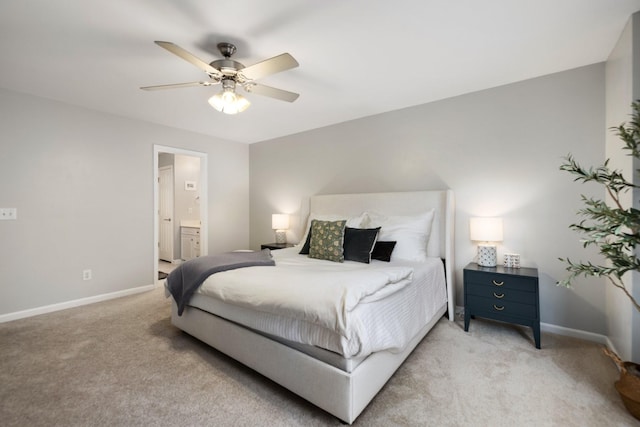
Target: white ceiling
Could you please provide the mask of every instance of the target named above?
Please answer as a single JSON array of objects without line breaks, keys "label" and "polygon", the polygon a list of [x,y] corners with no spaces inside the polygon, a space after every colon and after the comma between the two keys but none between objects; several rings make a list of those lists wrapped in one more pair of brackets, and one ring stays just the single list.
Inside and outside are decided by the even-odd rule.
[{"label": "white ceiling", "polygon": [[[630,15],[640,9],[640,0],[315,0],[240,0],[230,1],[200,0],[1,0],[0,5],[0,87],[36,95],[100,111],[246,143],[252,143],[492,87],[606,60]],[[230,116],[214,111],[206,101],[220,86],[187,88],[148,92],[140,90],[139,86],[206,80],[206,75],[197,68],[154,44],[154,40],[171,41],[208,62],[220,57],[215,45],[223,40],[235,43],[239,49],[233,58],[247,66],[287,51],[296,58],[301,66],[266,78],[259,82],[302,94],[296,102],[288,103],[248,93],[252,106],[240,115]]]}]

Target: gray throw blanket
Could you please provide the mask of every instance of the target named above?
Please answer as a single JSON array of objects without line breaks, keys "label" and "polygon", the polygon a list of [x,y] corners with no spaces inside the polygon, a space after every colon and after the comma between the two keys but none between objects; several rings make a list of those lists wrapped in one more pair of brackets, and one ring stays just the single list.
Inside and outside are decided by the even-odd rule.
[{"label": "gray throw blanket", "polygon": [[166,281],[166,286],[176,302],[178,309],[178,315],[181,315],[185,307],[195,292],[209,276],[215,273],[225,271],[246,267],[255,266],[274,266],[275,262],[272,258],[269,248],[258,252],[230,252],[217,255],[199,257],[185,262],[169,274]]}]

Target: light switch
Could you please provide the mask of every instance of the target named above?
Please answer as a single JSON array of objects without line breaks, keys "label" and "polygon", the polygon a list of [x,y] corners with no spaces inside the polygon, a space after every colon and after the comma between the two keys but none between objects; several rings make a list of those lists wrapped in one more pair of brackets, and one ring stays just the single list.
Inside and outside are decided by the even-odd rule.
[{"label": "light switch", "polygon": [[0,208],[0,220],[16,220],[17,218],[17,208]]}]

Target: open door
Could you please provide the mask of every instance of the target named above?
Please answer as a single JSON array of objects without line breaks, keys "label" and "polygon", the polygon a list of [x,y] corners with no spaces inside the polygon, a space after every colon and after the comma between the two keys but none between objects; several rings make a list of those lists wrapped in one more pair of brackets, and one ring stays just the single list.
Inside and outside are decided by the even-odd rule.
[{"label": "open door", "polygon": [[158,190],[159,188],[159,208],[158,212],[159,234],[159,259],[169,262],[173,262],[174,246],[174,225],[173,221],[174,215],[174,172],[172,166],[159,167]]}]

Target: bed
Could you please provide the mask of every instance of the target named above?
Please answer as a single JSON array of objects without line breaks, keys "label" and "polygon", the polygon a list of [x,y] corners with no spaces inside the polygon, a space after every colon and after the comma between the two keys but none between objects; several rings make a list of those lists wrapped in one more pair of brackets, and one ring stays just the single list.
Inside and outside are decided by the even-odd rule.
[{"label": "bed", "polygon": [[[447,313],[450,321],[454,320],[455,288],[453,281],[453,236],[454,202],[451,190],[438,191],[329,195],[313,196],[309,203],[309,219],[362,218],[365,214],[368,227],[382,224],[378,238],[384,237],[382,232],[392,219],[430,215],[430,228],[424,253],[427,259],[391,259],[391,263],[374,260],[369,264],[350,262],[338,263],[322,260],[307,260],[307,256],[298,254],[305,239],[297,247],[273,252],[276,267],[251,267],[215,274],[205,281],[179,316],[175,300],[172,305],[172,324],[253,369],[349,424],[354,421],[433,326]],[[299,318],[282,302],[279,310],[253,309],[252,304],[226,298],[228,294],[244,293],[252,299],[261,292],[260,286],[241,292],[236,285],[260,276],[266,282],[288,268],[295,272],[304,263],[315,263],[330,277],[343,273],[333,269],[345,269],[351,275],[364,275],[393,277],[392,281],[364,291],[348,318],[342,318],[343,313],[319,326],[308,320],[317,316],[313,310],[322,311],[322,304],[309,304]],[[290,294],[286,280],[277,279],[280,287]],[[391,313],[381,321],[376,313]],[[309,301],[324,299],[318,292]],[[385,330],[378,335],[370,332],[377,328]],[[428,291],[422,283],[432,283]],[[265,291],[264,297],[277,292]],[[342,292],[341,283],[336,292]]]}]

